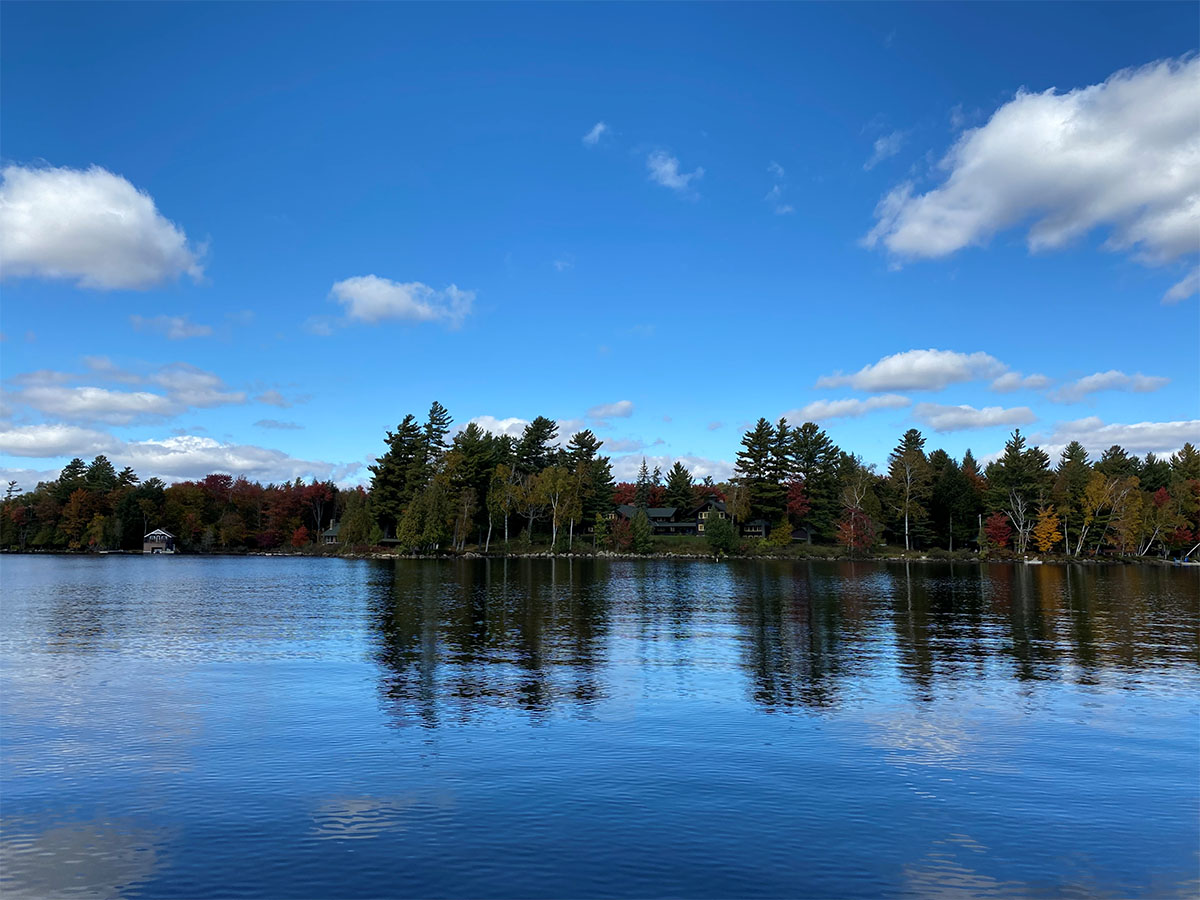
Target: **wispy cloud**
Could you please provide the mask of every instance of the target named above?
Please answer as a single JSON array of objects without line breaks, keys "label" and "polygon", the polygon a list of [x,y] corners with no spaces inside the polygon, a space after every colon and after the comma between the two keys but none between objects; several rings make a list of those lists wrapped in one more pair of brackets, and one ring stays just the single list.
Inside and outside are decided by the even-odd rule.
[{"label": "wispy cloud", "polygon": [[1141,373],[1130,375],[1118,370],[1109,370],[1084,377],[1065,385],[1050,395],[1050,399],[1062,403],[1073,403],[1082,401],[1091,394],[1107,391],[1125,391],[1139,393],[1146,393],[1156,391],[1169,383],[1169,379],[1161,376],[1148,376]]},{"label": "wispy cloud", "polygon": [[452,284],[442,290],[437,290],[419,282],[400,283],[373,275],[349,278],[335,283],[331,289],[331,297],[345,307],[348,319],[369,323],[377,323],[387,320],[397,320],[417,323],[440,322],[456,328],[471,311],[475,295],[473,291],[465,291]]},{"label": "wispy cloud", "polygon": [[1027,424],[1036,421],[1036,417],[1029,407],[1004,408],[996,406],[981,409],[966,405],[944,405],[928,403],[922,403],[913,408],[913,418],[939,432],[945,432],[992,427],[1002,425],[1006,426]]},{"label": "wispy cloud", "polygon": [[170,316],[165,314],[147,318],[139,315],[130,315],[130,320],[135,330],[160,334],[171,340],[176,340],[211,336],[214,332],[211,326],[191,322],[187,316]]},{"label": "wispy cloud", "polygon": [[853,398],[815,401],[799,408],[788,411],[783,415],[789,422],[798,424],[810,421],[817,422],[835,418],[859,417],[875,410],[903,408],[911,404],[911,400],[904,396],[893,394],[884,394],[863,399]]},{"label": "wispy cloud", "polygon": [[599,143],[604,135],[610,133],[610,128],[605,122],[601,121],[595,124],[581,139],[583,144],[590,147],[595,146]]},{"label": "wispy cloud", "polygon": [[647,158],[646,163],[650,179],[658,184],[681,193],[687,193],[690,189],[692,182],[701,179],[704,174],[704,168],[698,167],[689,173],[681,171],[680,162],[677,158],[663,151],[653,151]]},{"label": "wispy cloud", "polygon": [[889,134],[880,137],[874,140],[872,154],[863,166],[865,171],[869,171],[883,161],[897,154],[902,147],[905,139],[904,133],[900,131],[895,131]]}]

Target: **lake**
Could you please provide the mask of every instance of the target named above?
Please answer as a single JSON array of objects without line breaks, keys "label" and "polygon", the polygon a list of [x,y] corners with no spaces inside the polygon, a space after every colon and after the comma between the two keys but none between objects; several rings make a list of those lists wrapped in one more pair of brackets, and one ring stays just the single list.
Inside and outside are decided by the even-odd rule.
[{"label": "lake", "polygon": [[5,897],[544,897],[1195,896],[1200,889],[1200,577],[1196,569],[1097,566],[580,560],[400,561],[235,557],[7,556],[0,560],[0,887]]}]

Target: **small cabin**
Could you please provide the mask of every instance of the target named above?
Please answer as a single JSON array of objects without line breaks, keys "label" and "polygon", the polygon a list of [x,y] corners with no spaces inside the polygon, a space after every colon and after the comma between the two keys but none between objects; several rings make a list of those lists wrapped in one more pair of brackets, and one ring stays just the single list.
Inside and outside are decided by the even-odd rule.
[{"label": "small cabin", "polygon": [[322,543],[329,545],[334,545],[339,543],[340,524],[334,519],[329,528],[322,532]]},{"label": "small cabin", "polygon": [[157,529],[144,536],[143,545],[143,553],[152,554],[166,553],[171,554],[175,552],[175,536],[164,529]]}]

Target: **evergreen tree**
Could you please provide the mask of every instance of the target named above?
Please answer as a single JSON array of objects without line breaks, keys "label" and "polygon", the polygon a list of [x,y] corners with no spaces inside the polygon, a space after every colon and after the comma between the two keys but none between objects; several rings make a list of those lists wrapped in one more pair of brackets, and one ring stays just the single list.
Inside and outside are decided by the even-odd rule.
[{"label": "evergreen tree", "polygon": [[810,539],[814,534],[824,540],[833,540],[835,536],[835,523],[841,515],[841,484],[839,476],[839,449],[815,423],[807,422],[792,431],[792,460],[794,475],[802,481],[809,504],[809,511],[803,522],[809,529]]},{"label": "evergreen tree", "polygon": [[1139,476],[1139,462],[1137,458],[1129,455],[1123,448],[1117,445],[1113,445],[1103,452],[1100,459],[1095,466],[1095,470],[1110,478],[1122,479]]},{"label": "evergreen tree", "polygon": [[1036,518],[1036,509],[1043,504],[1050,487],[1049,460],[1044,451],[1037,447],[1028,448],[1023,435],[1016,428],[1005,446],[1005,451],[1001,459],[989,465],[987,471],[989,506],[1004,513],[1009,519],[1013,529],[1015,549],[1020,553],[1025,553]]},{"label": "evergreen tree", "polygon": [[106,456],[98,455],[87,468],[84,477],[84,482],[89,490],[100,492],[109,492],[117,486],[118,478],[116,470]]},{"label": "evergreen tree", "polygon": [[414,477],[423,465],[423,433],[414,416],[409,413],[393,431],[387,431],[385,440],[388,450],[368,469],[372,472],[371,493],[374,510],[378,522],[385,535],[393,534],[408,504],[416,493],[418,486]]},{"label": "evergreen tree", "polygon": [[682,462],[677,460],[673,465],[667,476],[665,506],[677,508],[682,514],[691,511],[695,505],[693,482],[692,476]]},{"label": "evergreen tree", "polygon": [[648,507],[650,500],[652,483],[645,458],[643,457],[636,482],[634,500],[633,505],[639,509],[644,509]]},{"label": "evergreen tree", "polygon": [[651,524],[644,508],[639,508],[632,520],[631,526],[632,550],[637,553],[649,553],[653,547],[652,536],[653,532]]},{"label": "evergreen tree", "polygon": [[558,426],[554,421],[542,416],[538,416],[526,426],[514,450],[516,470],[523,476],[539,473],[553,463],[555,455],[553,445],[558,433]]},{"label": "evergreen tree", "polygon": [[926,510],[930,481],[929,465],[923,450],[925,440],[918,429],[908,429],[889,457],[889,470],[888,479],[891,490],[892,506],[899,520],[906,550],[914,549],[913,532],[920,529],[927,514]]},{"label": "evergreen tree", "polygon": [[770,521],[776,521],[784,511],[786,487],[776,479],[778,470],[777,458],[776,431],[768,420],[760,418],[753,429],[745,433],[741,441],[742,449],[736,455],[738,478],[747,488],[750,513],[750,518],[764,518]]},{"label": "evergreen tree", "polygon": [[88,465],[80,458],[76,457],[71,460],[61,471],[55,487],[55,497],[61,503],[65,503],[73,492],[84,486]]}]

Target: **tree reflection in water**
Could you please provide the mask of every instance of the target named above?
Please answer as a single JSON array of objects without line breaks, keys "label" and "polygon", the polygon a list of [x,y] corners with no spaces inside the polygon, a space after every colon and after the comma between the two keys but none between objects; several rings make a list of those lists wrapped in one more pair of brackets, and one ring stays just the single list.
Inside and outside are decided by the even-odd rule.
[{"label": "tree reflection in water", "polygon": [[468,720],[499,708],[525,709],[534,721],[555,711],[581,716],[645,671],[670,673],[670,677],[646,679],[643,690],[693,694],[716,691],[705,676],[731,649],[752,699],[763,710],[830,709],[900,685],[917,702],[990,680],[1098,682],[1105,677],[1146,667],[1200,664],[1196,625],[1197,589],[1193,573],[1162,568],[991,564],[648,561],[517,559],[444,562],[405,560],[389,563],[372,587],[382,694],[394,721],[430,726]]}]

